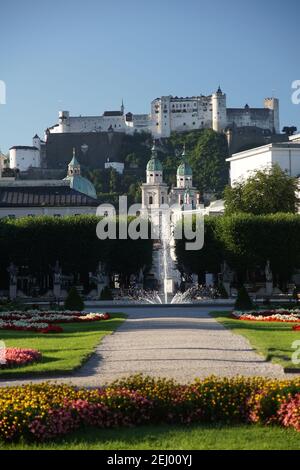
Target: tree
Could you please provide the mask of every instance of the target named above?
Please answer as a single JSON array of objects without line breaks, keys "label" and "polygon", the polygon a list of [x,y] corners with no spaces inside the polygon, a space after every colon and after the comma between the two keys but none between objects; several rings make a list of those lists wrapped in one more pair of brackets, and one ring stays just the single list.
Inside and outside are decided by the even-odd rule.
[{"label": "tree", "polygon": [[82,311],[84,308],[84,303],[75,287],[72,287],[68,294],[68,295],[65,301],[64,306],[66,310],[77,311]]},{"label": "tree", "polygon": [[293,126],[285,126],[282,131],[284,133],[289,136],[295,135],[293,134],[297,131],[297,127]]},{"label": "tree", "polygon": [[194,173],[194,185],[203,192],[206,191],[215,193],[217,197],[221,195],[229,179],[229,171],[226,159],[228,156],[228,147],[225,135],[217,133],[210,129],[205,129],[201,134],[193,151],[189,160]]},{"label": "tree", "polygon": [[221,217],[205,217],[205,228],[204,245],[201,250],[193,251],[185,250],[185,239],[176,239],[176,253],[179,265],[185,271],[199,274],[207,272],[220,273],[222,261],[226,260],[231,269],[235,271],[238,284],[242,285],[247,279],[247,272],[264,271],[267,260],[270,261],[272,271],[275,279],[283,286],[289,280],[295,269],[300,267],[300,215],[283,213],[260,216],[242,213]]},{"label": "tree", "polygon": [[255,171],[246,181],[240,181],[232,187],[228,186],[224,190],[225,207],[225,214],[228,215],[239,212],[250,213],[256,215],[262,215],[280,212],[289,213],[296,213],[298,202],[296,194],[297,188],[297,183],[296,179],[289,176],[277,165],[274,165],[270,168]]},{"label": "tree", "polygon": [[242,310],[240,311],[247,310],[252,310],[254,307],[253,303],[245,287],[246,286],[243,286],[239,288],[237,296],[235,303],[235,310]]}]

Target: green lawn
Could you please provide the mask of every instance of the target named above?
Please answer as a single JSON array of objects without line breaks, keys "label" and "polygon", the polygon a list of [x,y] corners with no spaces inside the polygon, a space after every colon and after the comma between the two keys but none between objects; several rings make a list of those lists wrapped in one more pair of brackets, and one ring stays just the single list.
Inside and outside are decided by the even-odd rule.
[{"label": "green lawn", "polygon": [[24,443],[12,444],[0,443],[0,450],[34,449],[49,450],[87,450],[91,449],[104,450],[140,450],[144,449],[159,450],[218,450],[235,449],[252,450],[256,449],[273,450],[300,450],[300,434],[293,430],[278,427],[250,425],[232,426],[218,426],[202,425],[200,426],[183,427],[173,426],[153,426],[110,430],[88,429],[77,432],[59,441],[40,444],[28,444]]},{"label": "green lawn", "polygon": [[32,348],[40,351],[43,357],[41,361],[34,364],[18,368],[0,370],[0,378],[10,377],[10,378],[28,375],[37,375],[63,373],[69,373],[82,365],[93,352],[101,340],[105,335],[110,334],[124,321],[125,315],[120,313],[111,314],[111,320],[83,323],[67,323],[61,324],[64,331],[56,334],[40,334],[32,332],[1,330],[0,337],[8,347]]},{"label": "green lawn", "polygon": [[268,360],[280,364],[286,369],[300,369],[300,364],[296,365],[292,364],[291,356],[295,351],[292,347],[292,343],[296,340],[300,340],[300,332],[292,331],[292,323],[266,322],[243,321],[230,318],[230,312],[210,312],[210,315],[223,324],[227,328],[231,329],[235,333],[245,336],[249,341],[253,348],[263,355]]}]

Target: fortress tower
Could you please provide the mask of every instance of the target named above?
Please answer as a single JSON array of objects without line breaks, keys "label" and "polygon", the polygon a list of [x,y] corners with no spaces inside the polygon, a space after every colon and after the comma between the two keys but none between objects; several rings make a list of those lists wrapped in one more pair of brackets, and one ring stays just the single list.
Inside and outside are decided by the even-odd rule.
[{"label": "fortress tower", "polygon": [[275,133],[280,133],[280,129],[279,110],[279,99],[277,98],[271,97],[273,98],[265,98],[264,103],[264,107],[273,111],[273,117],[274,127]]},{"label": "fortress tower", "polygon": [[212,94],[212,128],[217,132],[221,132],[226,128],[227,124],[227,120],[226,99],[226,94],[222,92],[221,88],[219,87],[216,93]]}]

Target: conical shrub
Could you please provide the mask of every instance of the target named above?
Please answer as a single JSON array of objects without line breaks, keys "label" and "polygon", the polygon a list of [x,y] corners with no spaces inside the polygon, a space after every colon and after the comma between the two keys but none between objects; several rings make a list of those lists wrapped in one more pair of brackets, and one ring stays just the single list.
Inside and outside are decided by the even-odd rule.
[{"label": "conical shrub", "polygon": [[235,310],[250,310],[254,308],[254,305],[244,285],[238,289],[237,300],[236,298],[235,306]]},{"label": "conical shrub", "polygon": [[64,304],[65,309],[67,310],[71,310],[82,311],[84,308],[84,303],[77,290],[75,287],[72,287],[69,292]]}]

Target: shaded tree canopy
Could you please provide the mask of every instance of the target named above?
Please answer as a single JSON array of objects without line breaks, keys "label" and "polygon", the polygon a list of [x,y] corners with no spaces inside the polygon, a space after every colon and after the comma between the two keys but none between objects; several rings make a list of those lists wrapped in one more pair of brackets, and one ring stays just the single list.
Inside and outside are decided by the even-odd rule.
[{"label": "shaded tree canopy", "polygon": [[247,180],[236,183],[233,187],[227,186],[224,191],[225,207],[225,214],[227,215],[240,212],[258,215],[270,214],[279,212],[288,213],[296,213],[298,202],[296,193],[297,189],[297,180],[289,176],[277,165],[274,165],[270,168],[255,171]]}]

